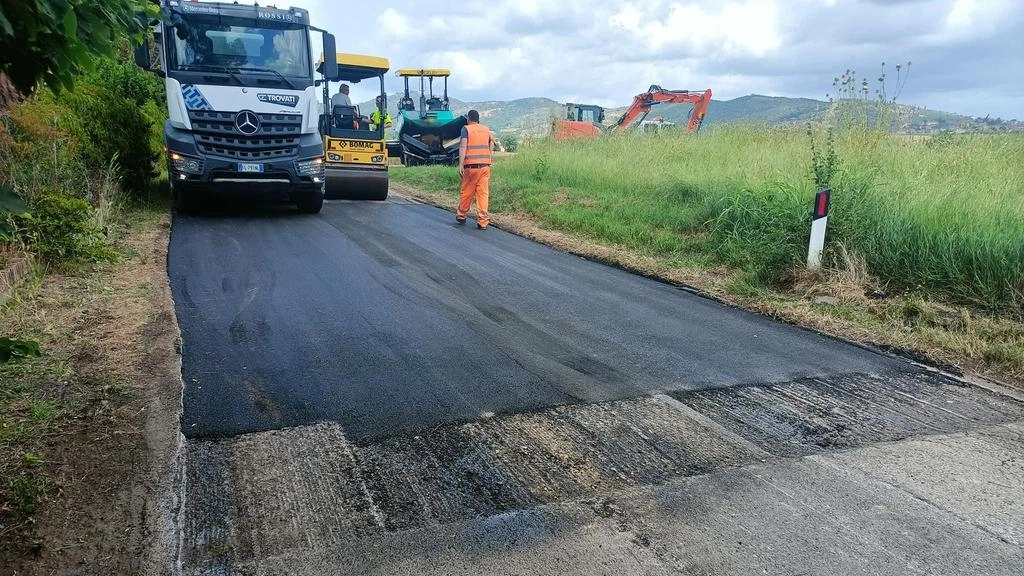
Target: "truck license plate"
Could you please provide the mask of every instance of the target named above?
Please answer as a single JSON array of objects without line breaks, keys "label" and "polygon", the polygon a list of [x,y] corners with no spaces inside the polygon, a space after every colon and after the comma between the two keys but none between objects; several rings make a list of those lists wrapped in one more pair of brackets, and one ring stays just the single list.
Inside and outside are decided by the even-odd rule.
[{"label": "truck license plate", "polygon": [[238,172],[247,173],[260,173],[264,172],[264,165],[256,163],[238,163]]}]

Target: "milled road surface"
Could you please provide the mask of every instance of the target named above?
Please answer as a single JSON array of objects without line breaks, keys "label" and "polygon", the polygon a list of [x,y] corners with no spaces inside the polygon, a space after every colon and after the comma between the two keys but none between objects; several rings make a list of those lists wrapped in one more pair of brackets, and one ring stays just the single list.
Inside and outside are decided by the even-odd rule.
[{"label": "milled road surface", "polygon": [[385,203],[331,203],[315,218],[284,213],[175,218],[168,269],[182,333],[187,476],[181,558],[185,574],[1021,574],[1024,552],[1024,403],[880,354],[730,308],[673,287],[556,251],[499,230],[456,226],[449,212],[395,199]]}]

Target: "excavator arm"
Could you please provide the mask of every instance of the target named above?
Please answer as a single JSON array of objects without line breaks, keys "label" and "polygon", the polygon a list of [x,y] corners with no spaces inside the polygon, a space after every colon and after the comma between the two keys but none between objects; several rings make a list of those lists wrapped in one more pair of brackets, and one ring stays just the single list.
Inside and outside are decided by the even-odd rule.
[{"label": "excavator arm", "polygon": [[632,104],[613,127],[613,131],[620,132],[625,130],[639,118],[642,121],[655,105],[664,103],[675,104],[692,104],[693,106],[687,125],[687,132],[695,132],[699,129],[711,100],[712,94],[710,88],[700,93],[686,90],[666,90],[656,85],[651,85],[647,92],[636,95]]}]

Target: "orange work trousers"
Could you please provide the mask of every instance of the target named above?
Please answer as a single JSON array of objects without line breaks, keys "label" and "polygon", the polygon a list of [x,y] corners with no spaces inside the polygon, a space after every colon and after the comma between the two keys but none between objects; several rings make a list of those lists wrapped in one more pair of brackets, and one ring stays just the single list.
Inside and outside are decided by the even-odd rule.
[{"label": "orange work trousers", "polygon": [[477,222],[480,227],[486,227],[489,223],[489,186],[490,166],[479,168],[468,168],[464,169],[461,181],[460,201],[458,206],[456,215],[460,220],[465,218],[475,197],[477,208]]}]

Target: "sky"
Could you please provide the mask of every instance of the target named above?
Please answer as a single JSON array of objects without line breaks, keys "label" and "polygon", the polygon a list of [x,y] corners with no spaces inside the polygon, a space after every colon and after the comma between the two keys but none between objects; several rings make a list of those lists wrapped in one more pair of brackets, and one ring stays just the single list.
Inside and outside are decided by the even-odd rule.
[{"label": "sky", "polygon": [[[503,100],[539,96],[563,102],[593,103],[609,107],[628,105],[633,96],[655,83],[667,89],[712,90],[715,99],[725,100],[751,94],[824,99],[834,91],[833,80],[850,68],[869,83],[872,96],[884,71],[886,93],[903,103],[968,115],[1024,119],[1024,0],[709,0],[659,1],[490,0],[486,2],[399,1],[382,3],[378,8],[336,0],[282,0],[278,3],[309,8],[313,24],[334,32],[339,51],[386,56],[394,68],[451,68],[449,95],[464,101]],[[372,98],[372,86],[352,86],[354,102]],[[389,92],[399,91],[403,84],[392,73],[385,82]],[[897,93],[897,63],[900,69],[902,89]]]}]

